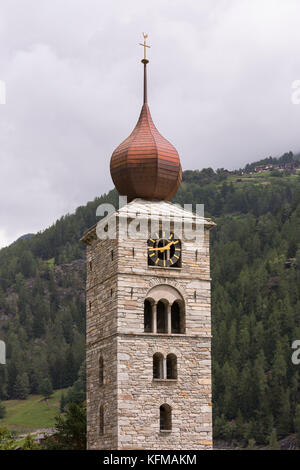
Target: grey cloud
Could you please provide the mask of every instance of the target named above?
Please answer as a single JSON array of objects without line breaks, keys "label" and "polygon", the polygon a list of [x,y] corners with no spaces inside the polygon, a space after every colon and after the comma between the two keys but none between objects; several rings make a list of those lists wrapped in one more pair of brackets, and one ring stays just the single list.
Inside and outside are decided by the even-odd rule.
[{"label": "grey cloud", "polygon": [[113,187],[108,169],[111,152],[131,131],[138,117],[142,98],[141,35],[141,31],[148,31],[151,45],[149,71],[149,100],[153,119],[161,133],[173,143],[179,151],[184,168],[220,167],[233,168],[242,166],[249,161],[270,155],[277,155],[289,150],[298,151],[300,106],[291,105],[291,82],[300,78],[299,54],[300,32],[298,25],[300,6],[298,0],[286,2],[274,0],[228,1],[218,0],[146,1],[52,0],[3,0],[1,4],[0,37],[0,79],[5,80],[7,89],[7,105],[0,105],[0,156],[1,162],[0,245],[4,245],[25,232],[35,232],[48,226],[58,217]]}]

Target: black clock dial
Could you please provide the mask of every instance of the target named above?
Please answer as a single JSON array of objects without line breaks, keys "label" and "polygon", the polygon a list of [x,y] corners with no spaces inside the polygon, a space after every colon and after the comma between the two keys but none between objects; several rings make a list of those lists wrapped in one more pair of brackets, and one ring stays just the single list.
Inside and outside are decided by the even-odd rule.
[{"label": "black clock dial", "polygon": [[181,242],[179,238],[172,232],[168,232],[160,231],[160,232],[152,234],[147,243],[148,257],[148,265],[152,266],[169,267],[179,267],[181,262]]}]

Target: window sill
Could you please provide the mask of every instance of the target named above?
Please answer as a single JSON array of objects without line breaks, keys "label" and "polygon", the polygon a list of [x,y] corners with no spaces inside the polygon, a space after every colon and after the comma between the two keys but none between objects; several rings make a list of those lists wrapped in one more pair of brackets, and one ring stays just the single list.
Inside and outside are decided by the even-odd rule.
[{"label": "window sill", "polygon": [[171,430],[160,430],[161,435],[162,434],[170,433],[173,431]]},{"label": "window sill", "polygon": [[162,382],[167,383],[171,382],[170,383],[176,382],[179,380],[177,379],[169,379],[157,378],[153,378],[153,382]]},{"label": "window sill", "polygon": [[157,333],[151,332],[144,332],[141,334],[150,335],[167,336],[186,336],[186,333],[161,333],[155,332]]}]

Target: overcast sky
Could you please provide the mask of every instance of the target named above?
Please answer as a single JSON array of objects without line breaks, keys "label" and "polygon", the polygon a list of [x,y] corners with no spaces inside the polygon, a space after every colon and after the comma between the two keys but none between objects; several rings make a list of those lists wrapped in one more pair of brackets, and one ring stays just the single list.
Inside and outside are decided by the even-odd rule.
[{"label": "overcast sky", "polygon": [[292,82],[300,78],[300,0],[294,0],[68,0],[0,0],[0,79],[6,83],[6,105],[0,105],[0,157],[1,161],[0,246],[4,246],[23,234],[44,229],[61,216],[112,188],[109,167],[110,157],[116,146],[129,135],[136,123],[142,102],[142,47],[138,46],[142,39],[141,31],[149,32],[149,84],[148,99],[153,119],[158,130],[177,147],[184,170],[211,167],[239,168],[250,162],[270,155],[277,156],[289,150],[300,151],[300,107],[291,103]]}]

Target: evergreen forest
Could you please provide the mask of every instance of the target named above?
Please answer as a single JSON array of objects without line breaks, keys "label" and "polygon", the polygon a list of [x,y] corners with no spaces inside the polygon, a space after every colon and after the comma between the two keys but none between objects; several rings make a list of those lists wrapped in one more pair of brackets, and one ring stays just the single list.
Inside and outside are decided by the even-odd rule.
[{"label": "evergreen forest", "polygon": [[[300,173],[287,171],[248,175],[207,168],[202,170],[188,170],[183,173],[183,182],[173,201],[180,204],[205,204],[205,216],[212,217],[218,226],[211,231],[212,318],[213,332],[213,398],[214,438],[231,442],[236,441],[246,446],[251,444],[264,445],[276,436],[282,438],[294,433],[300,435],[300,366],[292,363],[292,343],[300,337]],[[85,348],[85,246],[79,241],[85,230],[96,222],[96,209],[103,201],[118,205],[118,194],[113,190],[58,220],[50,227],[42,232],[22,238],[0,251],[0,338],[7,344],[7,366],[0,366],[0,400],[15,399],[26,399],[29,394],[42,393],[42,385],[55,389],[70,387],[83,375]]]}]

